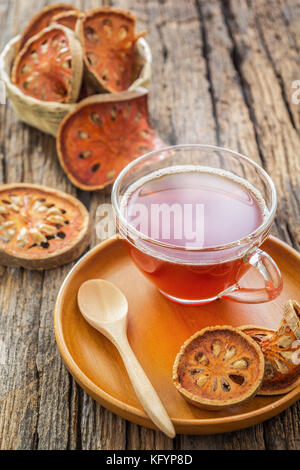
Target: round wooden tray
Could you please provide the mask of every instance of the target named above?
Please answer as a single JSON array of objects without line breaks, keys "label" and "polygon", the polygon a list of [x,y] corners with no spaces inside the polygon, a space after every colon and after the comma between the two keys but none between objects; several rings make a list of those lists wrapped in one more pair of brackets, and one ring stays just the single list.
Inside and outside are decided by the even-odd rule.
[{"label": "round wooden tray", "polygon": [[[220,433],[245,428],[275,416],[300,398],[300,387],[285,395],[269,397],[256,397],[247,403],[221,411],[205,411],[188,404],[177,391],[171,382],[172,366],[176,355],[183,342],[196,331],[206,326],[224,324],[238,326],[245,324],[255,324],[275,329],[280,324],[283,303],[291,297],[299,301],[300,279],[297,275],[300,271],[300,255],[286,244],[273,237],[269,237],[262,247],[275,259],[282,273],[284,284],[284,289],[280,297],[269,303],[254,305],[240,304],[221,300],[199,307],[187,307],[175,304],[164,298],[149,281],[145,279],[130,259],[121,241],[115,238],[106,241],[97,246],[78,262],[66,278],[59,292],[55,308],[54,323],[57,343],[64,362],[75,379],[94,399],[113,412],[132,422],[148,427],[155,427],[145,414],[136,397],[118,352],[108,340],[89,325],[80,314],[76,300],[79,287],[85,281],[92,278],[102,278],[112,281],[122,290],[127,297],[129,305],[129,316],[128,335],[132,348],[162,400],[174,424],[177,433],[194,434],[207,434]],[[255,272],[249,272],[244,281],[256,286],[259,281]]]}]

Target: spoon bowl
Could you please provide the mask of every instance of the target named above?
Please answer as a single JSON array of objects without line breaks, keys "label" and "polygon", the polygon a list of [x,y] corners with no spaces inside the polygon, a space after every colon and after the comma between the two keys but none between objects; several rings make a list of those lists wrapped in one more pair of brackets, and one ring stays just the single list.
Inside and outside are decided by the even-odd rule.
[{"label": "spoon bowl", "polygon": [[113,284],[105,280],[99,280],[90,280],[81,285],[78,294],[78,301],[79,307],[83,315],[88,320],[95,321],[106,324],[121,320],[127,317],[128,307],[128,303],[124,294]]}]

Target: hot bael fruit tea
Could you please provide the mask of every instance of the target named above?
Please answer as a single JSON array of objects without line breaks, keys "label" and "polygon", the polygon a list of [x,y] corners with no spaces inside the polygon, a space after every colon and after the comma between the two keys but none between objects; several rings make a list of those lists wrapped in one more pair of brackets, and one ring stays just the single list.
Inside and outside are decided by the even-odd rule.
[{"label": "hot bael fruit tea", "polygon": [[226,252],[226,257],[223,250],[203,250],[241,240],[255,231],[262,223],[267,214],[267,208],[259,191],[247,181],[227,171],[197,166],[173,166],[152,173],[131,185],[122,199],[122,211],[130,226],[144,235],[163,244],[150,245],[145,237],[128,236],[125,244],[136,264],[149,279],[156,284],[160,291],[173,299],[189,300],[206,299],[210,300],[236,283],[250,267],[243,262],[241,255],[237,256],[237,251]]}]

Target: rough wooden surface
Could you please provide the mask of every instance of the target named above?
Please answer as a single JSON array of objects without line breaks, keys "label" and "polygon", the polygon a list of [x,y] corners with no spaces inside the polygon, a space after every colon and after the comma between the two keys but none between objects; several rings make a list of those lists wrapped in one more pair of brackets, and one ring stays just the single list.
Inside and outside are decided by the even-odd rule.
[{"label": "rough wooden surface", "polygon": [[[154,125],[162,137],[169,143],[217,143],[242,152],[260,163],[272,176],[279,192],[279,207],[273,233],[296,248],[300,248],[300,164],[299,149],[300,105],[292,103],[292,81],[300,79],[299,48],[300,4],[298,0],[139,0],[102,1],[129,10],[138,15],[140,29],[146,28],[153,53],[154,65],[150,107]],[[0,362],[0,449],[300,449],[299,403],[270,421],[243,431],[214,436],[179,436],[173,441],[159,433],[128,423],[101,407],[82,391],[65,369],[56,347],[52,325],[52,310],[58,290],[71,265],[45,273],[8,268],[0,271],[0,344],[5,344],[5,361]],[[9,183],[22,181],[50,185],[78,196],[89,208],[94,218],[97,205],[109,199],[109,191],[91,194],[78,192],[64,176],[57,160],[54,139],[17,122],[11,106],[0,105],[0,182]],[[0,0],[0,48],[23,28],[32,15],[43,6],[54,2],[42,0]],[[100,0],[68,0],[82,10],[101,5]]]}]

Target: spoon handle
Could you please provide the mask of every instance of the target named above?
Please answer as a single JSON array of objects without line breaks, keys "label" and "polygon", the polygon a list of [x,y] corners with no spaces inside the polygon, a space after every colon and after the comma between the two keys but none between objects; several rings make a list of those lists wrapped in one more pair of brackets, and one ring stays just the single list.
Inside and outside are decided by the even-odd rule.
[{"label": "spoon handle", "polygon": [[132,384],[138,398],[144,409],[149,417],[159,429],[165,433],[168,437],[173,438],[175,437],[175,430],[171,420],[168,415],[166,410],[155,390],[136,357],[129,344],[128,339],[124,337],[124,341],[118,343],[117,347],[122,358]]}]

